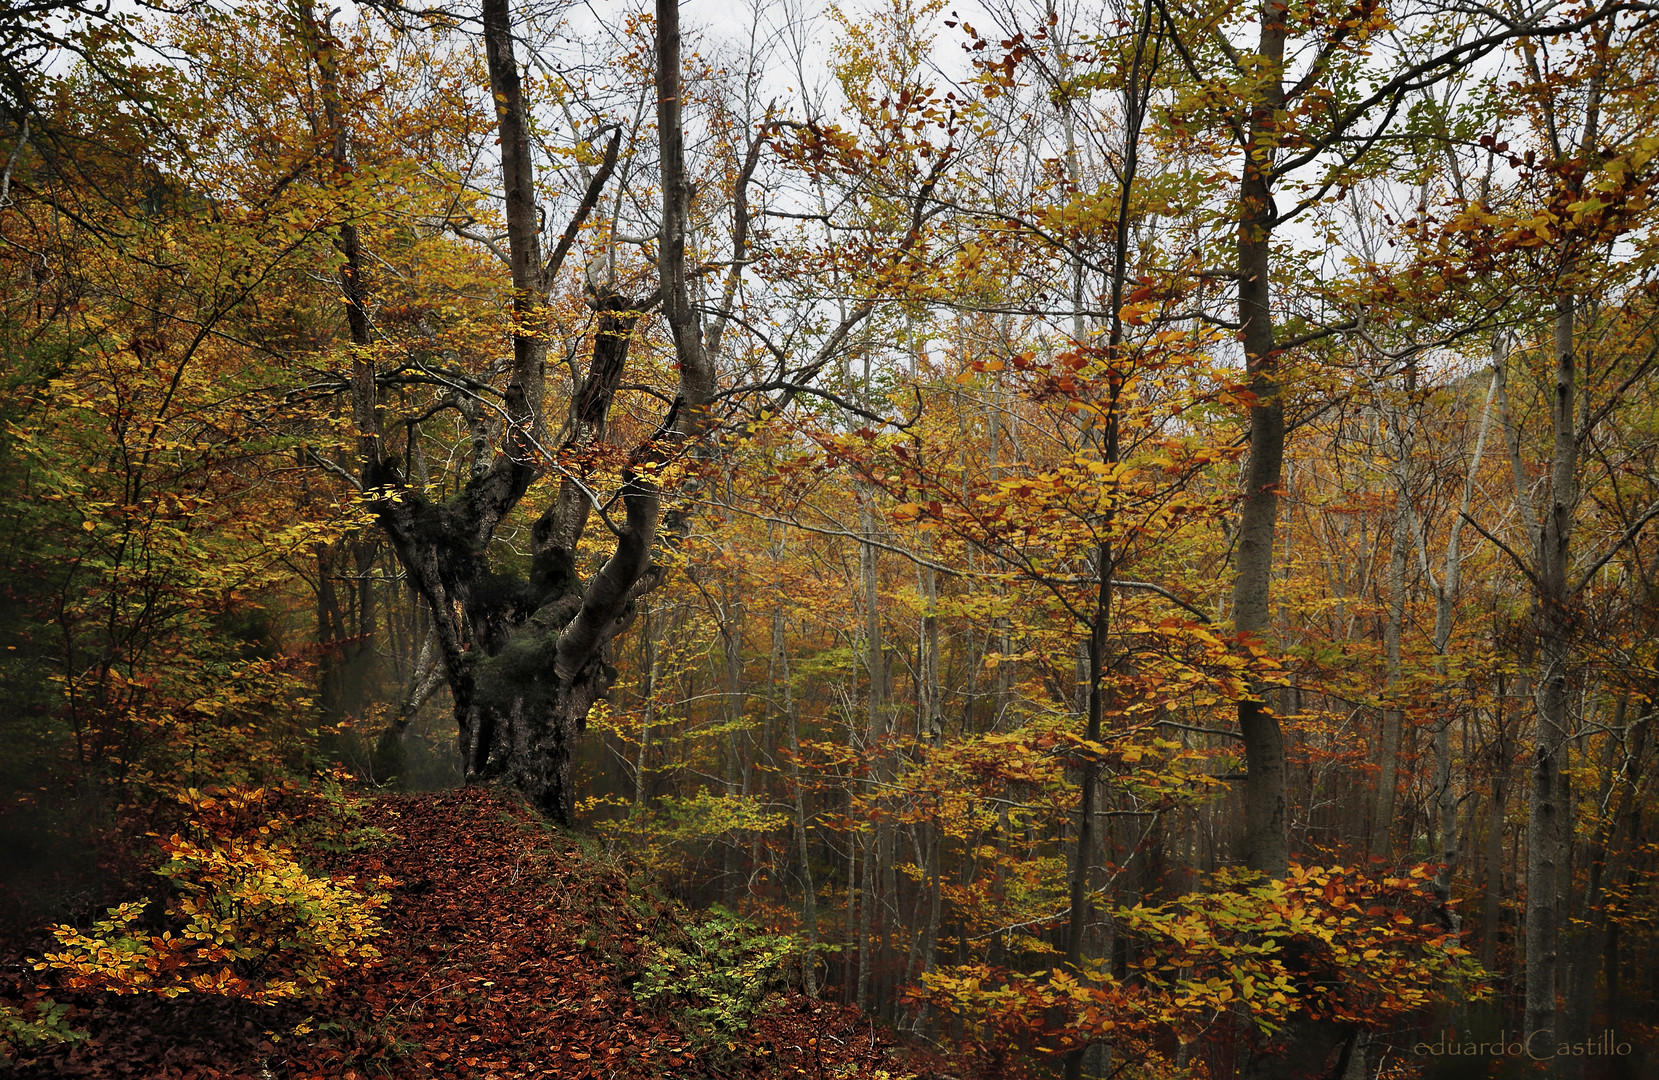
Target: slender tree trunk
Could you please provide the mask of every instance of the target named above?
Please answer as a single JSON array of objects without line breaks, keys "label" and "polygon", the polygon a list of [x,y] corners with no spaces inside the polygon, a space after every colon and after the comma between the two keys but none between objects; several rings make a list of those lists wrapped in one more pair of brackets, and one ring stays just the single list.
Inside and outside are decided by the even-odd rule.
[{"label": "slender tree trunk", "polygon": [[1570,546],[1577,501],[1578,440],[1575,428],[1577,377],[1574,343],[1575,303],[1569,296],[1558,300],[1554,339],[1555,364],[1551,410],[1555,434],[1548,513],[1544,516],[1538,579],[1539,671],[1537,681],[1537,730],[1531,770],[1527,846],[1525,1033],[1542,1055],[1552,1056],[1556,1034],[1556,979],[1561,918],[1559,878],[1571,808],[1566,796],[1562,766],[1569,727],[1569,678],[1571,627],[1569,586]]},{"label": "slender tree trunk", "polygon": [[641,728],[635,768],[633,804],[636,810],[643,810],[645,806],[651,730],[655,720],[657,687],[660,674],[660,653],[662,630],[662,614],[652,606],[644,606],[643,611],[645,622],[643,633],[644,655],[642,659],[643,675],[641,689]]},{"label": "slender tree trunk", "polygon": [[334,557],[337,545],[320,542],[313,545],[317,577],[317,639],[319,651],[318,670],[318,703],[323,716],[337,721],[344,716],[343,661],[341,654],[342,643],[345,633],[339,609],[335,583]]},{"label": "slender tree trunk", "polygon": [[873,908],[875,903],[874,892],[876,876],[874,870],[876,839],[874,829],[868,829],[860,834],[859,844],[862,849],[859,868],[862,875],[858,884],[858,922],[857,933],[859,964],[858,963],[855,1003],[860,1011],[866,1010],[868,1004],[870,980],[873,964],[871,953]]},{"label": "slender tree trunk", "polygon": [[[1582,1041],[1587,1035],[1595,998],[1592,980],[1601,959],[1593,944],[1602,938],[1602,898],[1607,857],[1617,816],[1612,797],[1618,771],[1618,741],[1610,732],[1604,742],[1595,803],[1600,809],[1586,853],[1586,883],[1570,933],[1564,934],[1566,967],[1565,1009],[1562,1037],[1569,1042]],[[1611,728],[1622,736],[1627,733],[1628,695],[1621,695],[1616,702]],[[1580,1057],[1567,1064],[1566,1074],[1574,1078],[1584,1076],[1584,1060]]]},{"label": "slender tree trunk", "polygon": [[[859,954],[859,970],[863,970],[864,960],[857,929],[860,894],[860,886],[858,874],[860,863],[859,851],[863,841],[860,835],[848,837],[848,864],[846,893],[847,899],[845,926],[847,941],[843,954],[855,953]],[[849,961],[843,963],[843,1002],[853,1001],[858,980]]]},{"label": "slender tree trunk", "polygon": [[1495,735],[1489,799],[1483,891],[1481,943],[1481,965],[1488,973],[1496,970],[1504,875],[1503,847],[1509,786],[1509,766],[1510,752],[1505,721],[1505,679],[1499,673],[1494,708]]},{"label": "slender tree trunk", "polygon": [[[1067,940],[1066,962],[1074,968],[1080,967],[1086,950],[1087,930],[1092,910],[1090,880],[1097,857],[1096,819],[1099,764],[1091,754],[1083,760],[1080,782],[1080,802],[1076,845],[1070,885],[1070,911]],[[1112,555],[1109,545],[1101,544],[1097,550],[1095,562],[1100,580],[1088,644],[1090,681],[1089,687],[1086,738],[1094,744],[1101,739],[1104,711],[1102,675],[1111,616],[1111,591]]]},{"label": "slender tree trunk", "polygon": [[782,700],[779,706],[788,731],[791,775],[802,892],[802,917],[807,939],[807,948],[803,960],[803,984],[808,995],[815,997],[818,992],[816,968],[818,930],[816,889],[813,877],[800,761],[799,724],[793,700],[792,683],[788,661],[785,612],[781,606],[774,606],[772,618],[772,649],[781,687]]},{"label": "slender tree trunk", "polygon": [[[725,694],[727,722],[724,786],[727,797],[749,794],[748,737],[743,727],[745,706],[739,613],[728,588],[722,585],[722,601],[717,609],[725,670]],[[726,833],[722,845],[722,902],[729,908],[735,907],[737,883],[742,876],[742,850],[737,833]]]},{"label": "slender tree trunk", "polygon": [[1402,675],[1401,642],[1406,602],[1408,560],[1413,547],[1414,518],[1410,490],[1412,441],[1410,437],[1409,405],[1390,412],[1387,422],[1391,430],[1394,455],[1393,478],[1396,498],[1388,584],[1389,600],[1384,629],[1385,663],[1383,726],[1379,762],[1378,790],[1371,830],[1370,854],[1380,858],[1391,854],[1399,755],[1404,713],[1399,699]]},{"label": "slender tree trunk", "polygon": [[[940,860],[941,830],[936,822],[926,824],[928,854],[927,869],[929,884],[929,907],[926,927],[923,938],[922,969],[924,974],[933,972],[937,964],[937,951],[942,905],[942,882]],[[925,1004],[917,1027],[925,1027],[929,1018],[929,1008]]]},{"label": "slender tree trunk", "polygon": [[[1066,961],[1073,970],[1080,969],[1086,954],[1102,955],[1110,949],[1109,943],[1104,950],[1098,934],[1089,934],[1093,911],[1091,878],[1098,859],[1097,815],[1100,792],[1099,763],[1092,754],[1084,759],[1080,779],[1080,800],[1076,842],[1070,886],[1070,915],[1068,924]],[[1087,645],[1089,681],[1088,685],[1086,739],[1098,745],[1103,732],[1104,698],[1103,674],[1112,612],[1112,553],[1109,543],[1100,543],[1094,560],[1099,581],[1092,623]],[[1076,1080],[1083,1075],[1086,1066],[1099,1067],[1101,1052],[1097,1044],[1086,1044],[1066,1057],[1064,1072],[1065,1080]],[[1115,427],[1115,409],[1109,424]]]},{"label": "slender tree trunk", "polygon": [[[1437,590],[1433,645],[1437,678],[1444,687],[1449,679],[1447,653],[1451,639],[1462,568],[1461,538],[1463,526],[1471,508],[1488,431],[1497,384],[1495,378],[1490,380],[1474,447],[1466,474],[1457,517],[1451,523]],[[1454,784],[1450,732],[1453,718],[1448,713],[1436,727],[1434,742],[1436,769],[1436,789],[1439,795],[1441,866],[1435,881],[1436,893],[1456,932],[1460,929],[1461,918],[1450,908],[1451,885],[1459,857],[1456,821],[1459,802]]]},{"label": "slender tree trunk", "polygon": [[[930,566],[920,569],[922,599],[924,609],[919,632],[920,672],[918,682],[917,737],[919,741],[936,744],[942,739],[943,728],[937,581],[935,572]],[[925,550],[931,554],[931,546]]]},{"label": "slender tree trunk", "polygon": [[[1235,549],[1235,575],[1232,598],[1234,630],[1242,640],[1265,644],[1270,621],[1275,535],[1285,452],[1286,424],[1279,354],[1271,302],[1272,236],[1278,221],[1273,199],[1275,151],[1281,136],[1288,9],[1287,0],[1263,0],[1259,9],[1259,41],[1249,59],[1255,66],[1238,207],[1237,262],[1240,333],[1251,394],[1249,448]],[[1248,868],[1279,879],[1288,873],[1290,858],[1287,813],[1288,762],[1280,718],[1267,706],[1267,687],[1258,684],[1237,705],[1246,769],[1244,784],[1244,859]],[[1277,1046],[1250,1054],[1243,1073],[1249,1077],[1295,1076],[1324,1070],[1329,1055],[1353,1035],[1351,1027],[1304,1017],[1293,1020],[1273,1039]]]},{"label": "slender tree trunk", "polygon": [[[864,749],[868,758],[866,791],[872,811],[880,795],[880,785],[886,780],[884,740],[887,720],[885,651],[882,636],[879,584],[879,562],[874,544],[876,526],[873,489],[865,488],[860,493],[860,528],[864,541],[860,546],[860,574],[865,620],[864,630],[865,662],[868,675],[866,726]],[[858,984],[856,1001],[860,1010],[867,1007],[871,976],[877,959],[872,953],[874,921],[879,900],[877,893],[883,875],[877,873],[884,841],[884,823],[877,821],[863,835],[863,876],[860,883]]]},{"label": "slender tree trunk", "polygon": [[898,888],[896,865],[897,858],[895,828],[891,822],[884,820],[878,824],[877,834],[878,900],[879,938],[876,955],[881,964],[878,972],[878,1011],[892,1020],[897,1014],[896,975],[892,937],[900,898]]},{"label": "slender tree trunk", "polygon": [[[1638,796],[1637,775],[1625,777],[1620,812],[1615,822],[1613,857],[1609,860],[1608,890],[1627,887],[1638,872],[1630,859],[1622,855],[1635,851],[1640,841],[1640,823],[1643,803]],[[1605,1014],[1609,1024],[1617,1030],[1624,1018],[1621,990],[1620,920],[1603,917],[1606,926],[1604,941]],[[1643,715],[1636,723],[1630,735],[1627,760],[1633,770],[1645,759],[1646,745],[1652,721],[1654,703],[1651,697],[1644,702]]]},{"label": "slender tree trunk", "polygon": [[[1116,210],[1106,349],[1107,393],[1098,450],[1105,466],[1121,462],[1120,402],[1126,380],[1119,366],[1124,337],[1122,314],[1128,277],[1132,202],[1139,161],[1139,140],[1156,62],[1147,50],[1155,19],[1149,3],[1141,10],[1136,28],[1136,46],[1125,88],[1123,162]],[[1112,943],[1088,932],[1094,915],[1092,878],[1099,858],[1100,763],[1091,751],[1081,767],[1078,827],[1070,889],[1066,960],[1074,971],[1080,969],[1086,954],[1110,956]],[[1097,745],[1102,737],[1106,703],[1105,671],[1113,613],[1112,582],[1118,566],[1111,536],[1116,516],[1115,501],[1109,501],[1094,527],[1101,540],[1096,544],[1092,559],[1098,580],[1087,630],[1086,655],[1086,738]],[[1102,1042],[1087,1041],[1065,1059],[1064,1078],[1078,1080],[1088,1067],[1109,1074],[1109,1047]],[[1075,265],[1073,279],[1073,349],[1086,349],[1081,315],[1082,267]],[[1067,87],[1067,166],[1075,177],[1076,160]]]}]

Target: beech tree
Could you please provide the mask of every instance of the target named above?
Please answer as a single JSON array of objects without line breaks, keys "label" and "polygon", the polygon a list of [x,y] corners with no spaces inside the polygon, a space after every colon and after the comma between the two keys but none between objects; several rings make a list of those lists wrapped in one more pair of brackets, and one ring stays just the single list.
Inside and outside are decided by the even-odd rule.
[{"label": "beech tree", "polygon": [[[632,623],[638,598],[658,583],[661,570],[653,560],[662,512],[664,471],[711,428],[717,330],[706,344],[702,320],[691,307],[686,260],[692,185],[685,166],[678,6],[668,1],[657,10],[655,56],[662,194],[658,288],[643,296],[626,296],[609,282],[590,283],[589,305],[596,316],[587,370],[570,391],[557,439],[548,420],[549,292],[616,170],[623,132],[611,130],[570,222],[551,252],[545,253],[531,131],[533,120],[516,53],[514,23],[507,3],[488,0],[481,9],[486,64],[497,113],[505,214],[505,255],[512,273],[512,357],[500,390],[437,376],[452,392],[447,404],[469,417],[477,441],[470,477],[453,497],[431,499],[389,454],[381,421],[384,389],[403,374],[377,372],[358,288],[363,263],[352,226],[341,228],[342,278],[355,353],[351,376],[352,413],[358,433],[360,488],[430,612],[455,710],[465,775],[475,781],[502,779],[519,788],[557,821],[572,820],[574,756],[589,712],[615,679],[610,643]],[[574,461],[602,442],[641,317],[659,303],[673,335],[679,384],[671,405],[653,432],[621,464],[616,494],[600,504]],[[503,521],[549,467],[562,471],[558,488],[531,526],[528,572],[501,567],[489,550]],[[576,565],[577,548],[595,517],[614,535],[614,546],[599,571],[584,579]],[[740,266],[745,221],[734,228]]]},{"label": "beech tree", "polygon": [[[1642,289],[1639,265],[1603,265],[1599,256],[1639,221],[1628,194],[1652,155],[1651,146],[1628,135],[1646,125],[1619,114],[1617,87],[1645,80],[1648,60],[1622,47],[1622,28],[1604,21],[1587,34],[1581,52],[1548,42],[1528,43],[1521,55],[1530,78],[1522,91],[1535,109],[1537,145],[1529,149],[1552,175],[1542,203],[1522,203],[1540,223],[1522,243],[1547,259],[1556,288],[1540,313],[1549,316],[1549,333],[1527,352],[1544,360],[1540,381],[1548,404],[1547,482],[1540,497],[1518,476],[1515,498],[1530,532],[1518,565],[1533,590],[1539,655],[1536,673],[1537,729],[1530,770],[1526,931],[1526,1032],[1551,1046],[1562,1033],[1557,1014],[1559,946],[1569,915],[1559,881],[1573,831],[1574,801],[1564,767],[1575,722],[1569,704],[1578,650],[1574,613],[1595,576],[1659,514],[1659,504],[1631,508],[1616,533],[1582,558],[1575,556],[1574,538],[1579,529],[1586,451],[1598,438],[1597,431],[1621,405],[1627,388],[1645,379],[1656,358],[1640,311],[1627,311],[1611,333],[1598,327],[1598,304],[1585,298]],[[1570,107],[1549,88],[1548,71],[1573,70],[1582,94]]]}]

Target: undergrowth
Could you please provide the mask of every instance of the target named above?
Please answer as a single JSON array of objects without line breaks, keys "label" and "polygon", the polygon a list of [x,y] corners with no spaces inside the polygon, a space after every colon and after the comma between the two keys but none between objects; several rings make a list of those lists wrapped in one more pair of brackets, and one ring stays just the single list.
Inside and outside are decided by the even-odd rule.
[{"label": "undergrowth", "polygon": [[[211,995],[262,1005],[321,997],[346,973],[375,965],[380,957],[372,942],[382,931],[377,913],[387,895],[316,867],[317,856],[363,851],[392,839],[389,832],[362,824],[359,800],[346,789],[351,777],[335,769],[304,788],[290,781],[268,787],[189,788],[173,795],[184,811],[181,824],[167,835],[150,834],[162,862],[151,872],[162,880],[159,901],[147,896],[115,905],[84,927],[59,923],[50,929],[56,945],[27,963],[49,981],[37,988],[110,994]],[[68,1008],[47,996],[19,1004],[0,1002],[0,1048],[9,1060],[49,1045],[85,1037],[68,1021]],[[372,885],[382,890],[396,883],[382,874]]]}]

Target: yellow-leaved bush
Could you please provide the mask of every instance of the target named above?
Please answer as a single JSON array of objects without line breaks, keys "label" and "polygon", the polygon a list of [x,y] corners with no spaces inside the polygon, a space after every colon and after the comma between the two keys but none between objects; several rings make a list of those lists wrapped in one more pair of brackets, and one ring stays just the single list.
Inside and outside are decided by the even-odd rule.
[{"label": "yellow-leaved bush", "polygon": [[1208,888],[1150,906],[1118,907],[1112,925],[1133,952],[1122,975],[1113,975],[1110,959],[1085,962],[1081,970],[1056,968],[1038,973],[1011,971],[984,964],[958,966],[923,975],[916,998],[967,1021],[970,1036],[989,1045],[1021,1044],[1049,1054],[1108,1038],[1150,1054],[1173,1038],[1190,1043],[1232,1029],[1234,1037],[1267,1037],[1297,1018],[1371,1024],[1419,1013],[1446,999],[1473,1000],[1489,993],[1484,974],[1447,924],[1449,916],[1432,890],[1430,867],[1418,866],[1403,877],[1374,877],[1355,868],[1292,865],[1282,881],[1244,870],[1224,870],[1210,876]]},{"label": "yellow-leaved bush", "polygon": [[193,991],[267,1003],[322,994],[342,972],[377,963],[380,955],[370,942],[382,931],[375,911],[387,902],[384,894],[360,892],[344,878],[316,875],[301,864],[293,848],[274,839],[286,821],[272,816],[250,829],[231,828],[247,809],[262,805],[263,789],[209,795],[192,791],[183,796],[193,811],[185,829],[159,841],[167,861],[154,872],[171,881],[174,891],[159,929],[147,924],[152,900],[145,898],[113,907],[86,932],[64,924],[52,929],[60,947],[35,962],[36,969],[57,971],[63,987],[125,994],[154,993],[171,997]]}]

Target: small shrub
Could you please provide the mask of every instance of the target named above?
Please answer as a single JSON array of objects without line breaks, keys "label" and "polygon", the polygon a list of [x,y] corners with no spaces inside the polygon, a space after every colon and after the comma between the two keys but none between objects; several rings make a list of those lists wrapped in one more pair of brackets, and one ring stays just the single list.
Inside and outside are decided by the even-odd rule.
[{"label": "small shrub", "polygon": [[14,1059],[21,1054],[49,1045],[77,1041],[86,1037],[86,1033],[73,1028],[66,1021],[68,1007],[47,998],[32,1002],[30,1006],[21,1007],[0,1000],[0,1051],[7,1059]]},{"label": "small shrub", "polygon": [[230,829],[231,823],[245,822],[248,809],[262,805],[262,790],[205,795],[189,792],[193,813],[186,829],[159,842],[168,860],[154,872],[172,883],[174,892],[159,934],[147,925],[151,902],[148,897],[114,907],[86,933],[64,924],[52,929],[60,947],[34,963],[37,970],[55,970],[66,988],[101,990],[117,994],[154,993],[170,997],[193,991],[267,1003],[322,994],[342,972],[377,962],[379,953],[368,942],[381,931],[374,911],[385,903],[384,895],[361,893],[343,881],[311,873],[301,865],[292,849],[274,839],[285,823],[272,816],[251,829]]},{"label": "small shrub", "polygon": [[642,1002],[664,996],[679,999],[694,1037],[706,1043],[731,1037],[745,1030],[764,1006],[770,992],[784,988],[790,971],[797,970],[802,946],[793,935],[769,933],[717,906],[705,920],[685,926],[683,943],[667,945],[653,941],[645,967],[634,993]]},{"label": "small shrub", "polygon": [[336,854],[352,854],[376,849],[396,839],[396,835],[381,827],[363,824],[361,810],[370,801],[352,792],[349,785],[357,779],[339,765],[318,774],[307,791],[309,810],[297,824],[294,831],[301,847]]}]

